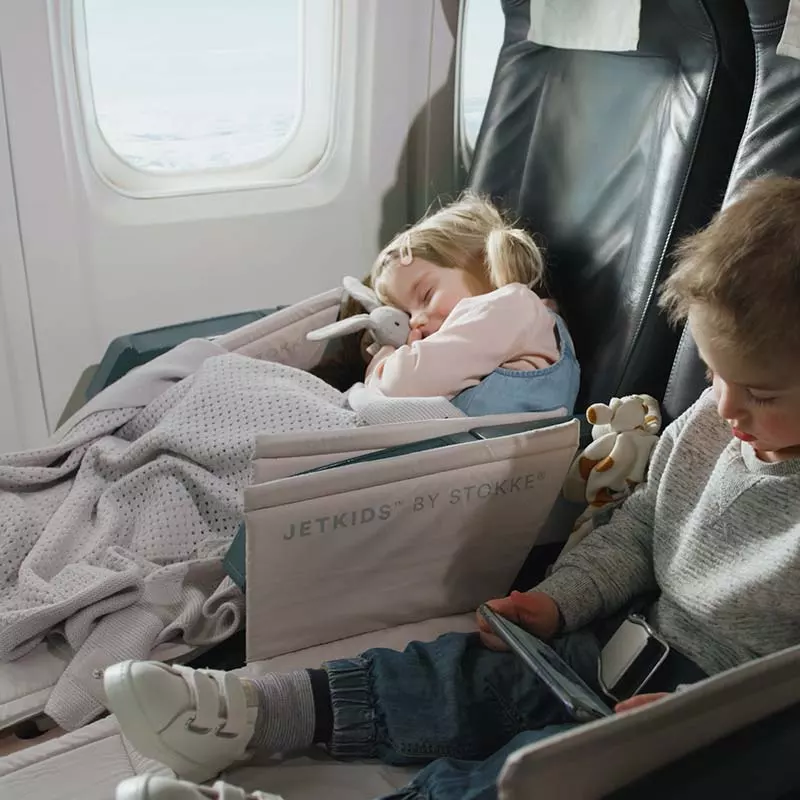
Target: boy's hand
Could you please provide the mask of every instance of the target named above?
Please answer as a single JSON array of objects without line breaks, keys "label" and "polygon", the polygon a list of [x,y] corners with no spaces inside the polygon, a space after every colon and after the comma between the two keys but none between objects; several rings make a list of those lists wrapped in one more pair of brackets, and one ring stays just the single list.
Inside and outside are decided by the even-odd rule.
[{"label": "boy's hand", "polygon": [[[543,639],[550,639],[558,632],[561,622],[558,606],[548,595],[542,592],[521,593],[515,590],[508,597],[492,600],[487,603],[494,611]],[[478,614],[477,618],[482,642],[487,647],[494,650],[508,650],[507,646],[494,634],[486,621]]]},{"label": "boy's hand", "polygon": [[616,713],[621,713],[636,708],[647,705],[668,696],[669,692],[662,692],[658,693],[653,693],[638,695],[630,698],[617,704],[614,708]]}]

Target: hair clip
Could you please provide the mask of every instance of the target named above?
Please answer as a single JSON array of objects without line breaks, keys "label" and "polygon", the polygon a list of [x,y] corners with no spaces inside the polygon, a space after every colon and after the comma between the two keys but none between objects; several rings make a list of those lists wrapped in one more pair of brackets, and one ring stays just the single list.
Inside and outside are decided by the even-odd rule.
[{"label": "hair clip", "polygon": [[413,254],[411,248],[411,240],[410,233],[405,232],[400,246],[400,263],[403,265],[408,265],[412,263],[413,259]]}]

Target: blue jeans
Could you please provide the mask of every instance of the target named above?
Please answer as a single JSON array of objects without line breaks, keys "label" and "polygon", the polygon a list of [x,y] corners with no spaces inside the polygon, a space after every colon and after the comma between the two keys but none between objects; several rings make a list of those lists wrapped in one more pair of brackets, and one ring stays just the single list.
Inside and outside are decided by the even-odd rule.
[{"label": "blue jeans", "polygon": [[[392,765],[428,764],[409,786],[388,797],[407,800],[482,800],[496,797],[496,779],[509,752],[575,725],[558,702],[531,671],[512,653],[491,651],[482,646],[477,634],[448,634],[431,643],[413,642],[402,652],[379,648],[367,651],[357,658],[326,663],[333,710],[333,734],[329,752],[338,758],[377,758]],[[596,673],[599,645],[593,633],[583,630],[553,641],[554,648],[592,687],[598,690]]]}]

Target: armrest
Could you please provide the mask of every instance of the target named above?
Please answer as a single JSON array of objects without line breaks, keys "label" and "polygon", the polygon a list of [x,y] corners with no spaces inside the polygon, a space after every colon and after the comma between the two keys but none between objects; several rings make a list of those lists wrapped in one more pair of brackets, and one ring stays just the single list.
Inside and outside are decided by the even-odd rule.
[{"label": "armrest", "polygon": [[90,400],[102,390],[122,377],[134,368],[143,365],[188,339],[197,338],[208,338],[221,335],[280,310],[281,306],[269,309],[245,312],[183,323],[125,335],[117,338],[111,342],[85,391],[85,401]]}]

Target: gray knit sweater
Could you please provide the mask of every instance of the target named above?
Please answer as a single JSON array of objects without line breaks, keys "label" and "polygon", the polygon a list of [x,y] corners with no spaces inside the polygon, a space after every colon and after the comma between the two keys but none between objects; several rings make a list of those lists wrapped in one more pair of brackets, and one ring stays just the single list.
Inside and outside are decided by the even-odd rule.
[{"label": "gray knit sweater", "polygon": [[664,432],[653,456],[647,482],[639,487],[605,526],[598,528],[559,561],[551,575],[537,587],[556,600],[569,631],[621,608],[633,597],[647,590],[660,589],[660,597],[648,613],[649,622],[677,649],[712,674],[800,642],[800,458],[772,464],[759,461],[751,446],[732,437],[728,425],[718,417],[713,398],[709,392]]}]

